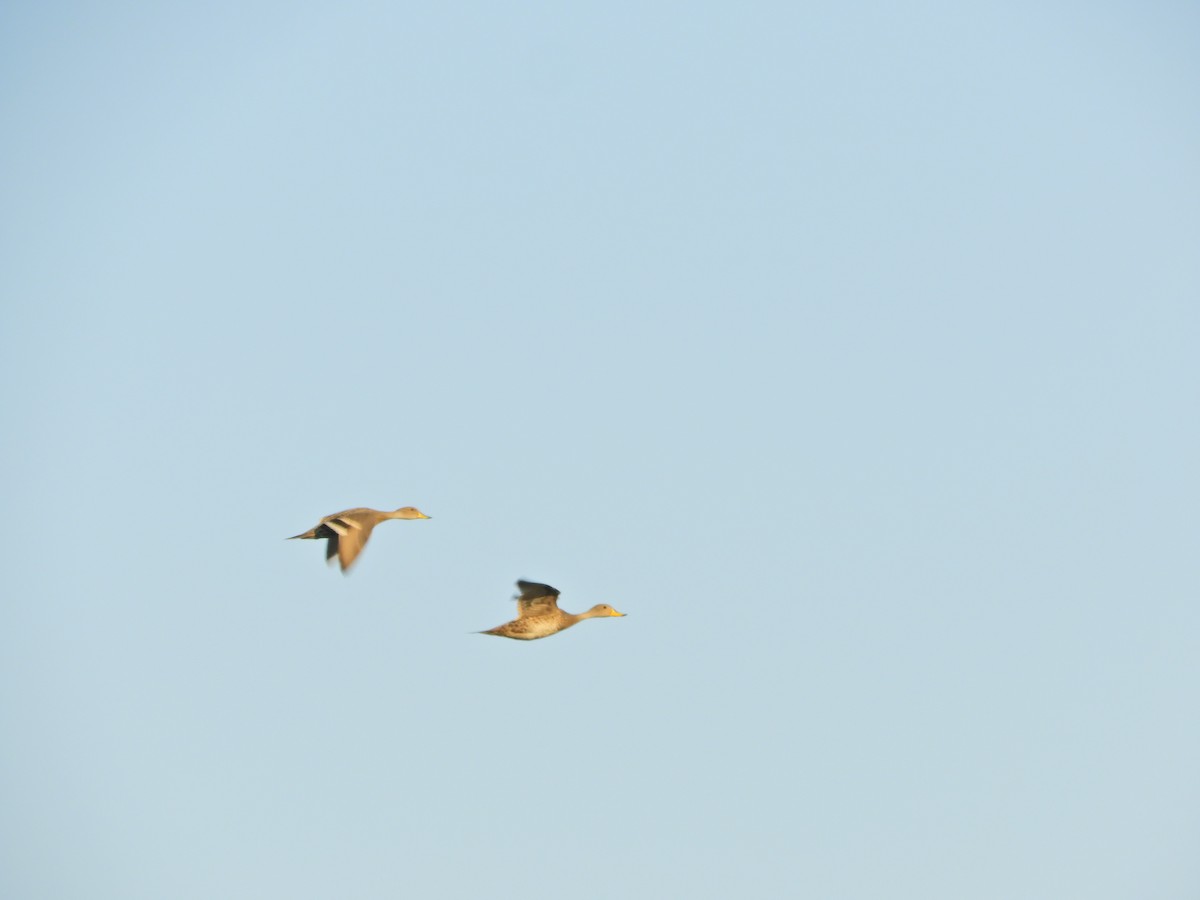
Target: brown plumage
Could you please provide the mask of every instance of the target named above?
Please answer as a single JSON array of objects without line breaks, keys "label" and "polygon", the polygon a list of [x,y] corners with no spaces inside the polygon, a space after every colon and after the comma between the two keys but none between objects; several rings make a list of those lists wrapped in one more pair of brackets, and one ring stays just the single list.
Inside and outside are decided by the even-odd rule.
[{"label": "brown plumage", "polygon": [[331,565],[335,556],[338,560],[342,571],[346,572],[355,561],[367,542],[374,527],[381,522],[390,519],[426,519],[431,518],[413,507],[404,507],[391,512],[365,508],[354,508],[324,517],[313,529],[288,539],[327,539],[326,560]]},{"label": "brown plumage", "polygon": [[478,633],[500,636],[518,640],[534,640],[557,633],[585,619],[600,617],[618,617],[626,615],[605,604],[599,604],[580,614],[570,614],[558,608],[557,599],[560,593],[557,589],[544,584],[518,581],[517,585],[521,592],[515,599],[518,605],[518,618],[495,628]]}]

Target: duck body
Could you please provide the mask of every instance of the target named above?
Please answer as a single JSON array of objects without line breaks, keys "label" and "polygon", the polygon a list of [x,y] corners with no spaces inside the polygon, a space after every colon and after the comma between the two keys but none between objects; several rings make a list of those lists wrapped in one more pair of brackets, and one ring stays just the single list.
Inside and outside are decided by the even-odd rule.
[{"label": "duck body", "polygon": [[355,561],[369,539],[374,527],[381,522],[390,519],[426,519],[431,518],[413,507],[404,507],[393,511],[384,511],[367,508],[353,508],[323,517],[315,527],[306,532],[293,536],[288,539],[326,539],[326,561],[331,564],[336,556],[343,572],[347,571]]},{"label": "duck body", "polygon": [[481,633],[521,640],[534,640],[550,636],[566,629],[577,623],[581,618],[559,610],[557,615],[547,615],[519,618]]},{"label": "duck body", "polygon": [[517,585],[521,592],[516,598],[518,605],[518,618],[489,630],[480,633],[526,641],[544,638],[564,630],[585,619],[601,617],[620,617],[626,615],[605,604],[598,604],[585,612],[577,614],[568,613],[558,608],[557,601],[560,591],[547,585],[518,580]]}]

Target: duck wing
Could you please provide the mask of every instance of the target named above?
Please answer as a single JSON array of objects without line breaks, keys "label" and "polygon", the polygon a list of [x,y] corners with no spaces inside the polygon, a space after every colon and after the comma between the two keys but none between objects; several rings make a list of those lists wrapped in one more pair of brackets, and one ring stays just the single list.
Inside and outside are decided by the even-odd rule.
[{"label": "duck wing", "polygon": [[355,561],[365,546],[376,522],[359,516],[343,513],[325,518],[321,523],[332,532],[326,550],[326,557],[328,561],[336,554],[343,572],[347,571]]},{"label": "duck wing", "polygon": [[518,606],[518,619],[533,616],[544,615],[558,610],[557,601],[560,591],[548,585],[520,580],[516,583],[521,593],[514,597]]}]

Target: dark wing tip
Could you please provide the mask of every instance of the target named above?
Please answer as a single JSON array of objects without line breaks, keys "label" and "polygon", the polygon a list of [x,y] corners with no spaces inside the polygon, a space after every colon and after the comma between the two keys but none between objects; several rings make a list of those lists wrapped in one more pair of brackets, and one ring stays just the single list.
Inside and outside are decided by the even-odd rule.
[{"label": "dark wing tip", "polygon": [[551,586],[540,583],[518,580],[516,584],[522,593],[515,599],[526,600],[530,600],[548,596],[559,597],[560,591]]}]

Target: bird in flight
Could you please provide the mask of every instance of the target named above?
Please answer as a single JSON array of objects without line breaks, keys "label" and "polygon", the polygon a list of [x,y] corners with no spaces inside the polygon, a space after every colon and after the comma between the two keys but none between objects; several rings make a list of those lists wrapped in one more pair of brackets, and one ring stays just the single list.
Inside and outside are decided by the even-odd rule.
[{"label": "bird in flight", "polygon": [[516,584],[521,593],[514,597],[518,606],[518,617],[510,622],[479,633],[500,636],[518,640],[535,640],[560,632],[585,619],[601,617],[620,617],[625,615],[607,604],[598,604],[583,613],[575,614],[565,612],[558,607],[557,600],[560,593],[557,589],[544,584],[517,580]]},{"label": "bird in flight", "polygon": [[324,517],[315,528],[287,539],[327,539],[326,561],[331,564],[336,556],[344,573],[351,567],[367,542],[374,527],[381,522],[390,519],[426,519],[431,518],[414,507],[404,507],[391,512],[365,508],[354,508]]}]

